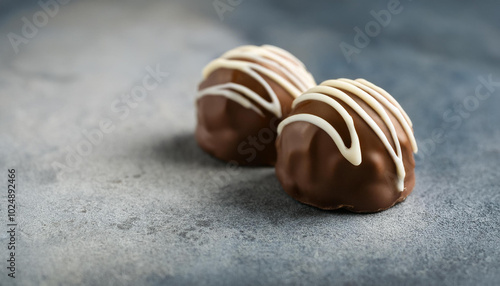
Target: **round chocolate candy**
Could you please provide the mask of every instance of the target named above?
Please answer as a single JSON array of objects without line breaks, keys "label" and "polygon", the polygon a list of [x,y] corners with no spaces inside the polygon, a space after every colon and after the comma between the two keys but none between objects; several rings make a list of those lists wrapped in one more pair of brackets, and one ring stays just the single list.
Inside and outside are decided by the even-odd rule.
[{"label": "round chocolate candy", "polygon": [[413,133],[411,120],[394,98],[381,88],[365,80],[336,79],[326,81],[294,99],[291,114],[278,126],[276,174],[284,189],[289,195],[302,203],[329,210],[343,208],[355,212],[375,212],[384,210],[405,199],[411,192],[415,184],[413,152],[417,152],[417,145]]},{"label": "round chocolate candy", "polygon": [[266,45],[261,47],[255,46],[242,46],[231,50],[207,65],[203,71],[203,80],[199,86],[199,91],[196,103],[198,120],[195,135],[200,147],[217,158],[226,161],[232,161],[242,165],[274,165],[276,159],[275,140],[277,135],[276,130],[278,124],[290,111],[293,100],[302,93],[316,84],[312,76],[307,71],[302,63],[291,54],[277,47]]}]

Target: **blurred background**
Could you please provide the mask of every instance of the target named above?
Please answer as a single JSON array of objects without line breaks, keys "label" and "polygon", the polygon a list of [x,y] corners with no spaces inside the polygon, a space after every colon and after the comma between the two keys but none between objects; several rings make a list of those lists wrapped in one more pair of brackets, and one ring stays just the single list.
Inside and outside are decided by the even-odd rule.
[{"label": "blurred background", "polygon": [[[7,270],[0,266],[0,285],[108,284],[152,285],[173,284],[233,285],[238,284],[371,284],[448,285],[495,284],[500,278],[496,270],[500,268],[499,231],[500,203],[498,169],[500,155],[498,123],[500,119],[500,22],[498,1],[304,1],[224,0],[120,1],[62,0],[20,1],[0,1],[0,171],[15,167],[19,174],[19,280],[5,280]],[[388,90],[411,116],[420,151],[416,156],[417,186],[407,201],[381,214],[362,216],[340,212],[326,213],[299,204],[286,196],[269,168],[246,169],[238,173],[228,173],[224,165],[201,152],[192,138],[195,126],[194,97],[203,66],[229,49],[244,45],[273,44],[289,51],[303,61],[318,83],[331,78],[364,78]],[[148,74],[157,80],[155,86],[139,97],[130,96]],[[1,229],[0,244],[8,243],[6,232]],[[0,262],[8,255],[5,247],[0,247]]]}]

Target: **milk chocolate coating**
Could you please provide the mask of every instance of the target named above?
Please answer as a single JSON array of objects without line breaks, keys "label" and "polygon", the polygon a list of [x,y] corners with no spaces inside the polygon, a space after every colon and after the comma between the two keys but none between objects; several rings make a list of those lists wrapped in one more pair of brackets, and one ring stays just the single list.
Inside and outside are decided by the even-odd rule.
[{"label": "milk chocolate coating", "polygon": [[[195,136],[200,147],[208,153],[221,160],[235,162],[241,165],[274,165],[276,161],[275,141],[277,136],[276,129],[281,119],[261,106],[251,98],[245,97],[262,110],[263,116],[231,99],[223,96],[210,95],[201,97],[197,101],[197,124]],[[225,83],[234,83],[251,89],[267,101],[271,102],[271,97],[262,84],[247,73],[232,68],[221,68],[212,72],[199,84],[199,90]],[[284,87],[260,72],[257,73],[267,82],[275,93],[281,106],[281,112],[284,116],[291,111],[291,107],[294,97]],[[268,64],[247,59],[232,58],[236,60],[256,63],[276,73],[286,79],[287,77],[282,71]]]},{"label": "milk chocolate coating", "polygon": [[[224,161],[234,161],[241,165],[274,165],[276,161],[275,141],[277,136],[276,129],[281,120],[264,110],[264,117],[232,100],[222,96],[205,96],[197,101],[197,116],[198,122],[195,133],[196,140],[201,148],[215,157]],[[219,83],[229,81],[241,83],[258,88],[249,77],[239,71],[222,69],[215,72],[206,80],[200,84],[200,89],[211,85],[215,82]],[[290,110],[292,100],[285,97],[281,105]]]},{"label": "milk chocolate coating", "polygon": [[[382,142],[372,129],[353,109],[343,102],[338,101],[352,116],[359,138],[362,157],[361,165],[355,166],[345,159],[330,136],[322,129],[311,123],[301,121],[293,122],[285,126],[276,142],[278,155],[276,166],[276,174],[284,189],[289,195],[300,202],[326,210],[332,210],[342,208],[355,212],[375,212],[387,209],[395,204],[404,200],[412,191],[415,185],[414,162],[411,144],[401,125],[391,112],[386,110],[395,126],[401,147],[404,167],[406,174],[404,181],[404,192],[399,192],[396,182],[397,177],[395,164]],[[292,111],[290,115],[306,113],[316,115],[324,119],[335,128],[345,143],[349,148],[351,141],[346,122],[334,108],[320,101],[305,101],[297,105]],[[350,92],[345,92],[353,99],[372,117],[387,137],[391,138],[388,129],[379,116],[369,105]],[[393,149],[394,142],[389,140]]]}]

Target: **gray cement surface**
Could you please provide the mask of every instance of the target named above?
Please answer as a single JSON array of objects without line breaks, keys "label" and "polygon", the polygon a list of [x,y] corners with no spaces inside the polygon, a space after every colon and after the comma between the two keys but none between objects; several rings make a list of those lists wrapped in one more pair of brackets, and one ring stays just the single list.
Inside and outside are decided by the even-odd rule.
[{"label": "gray cement surface", "polygon": [[[375,18],[369,12],[387,9],[388,1],[358,3],[319,1],[261,1],[243,1],[220,19],[211,1],[76,1],[60,6],[44,25],[43,9],[33,1],[4,1],[0,5],[0,179],[0,285],[498,285],[500,280],[500,131],[498,125],[500,118],[500,26],[498,1],[449,1],[436,3],[403,1],[389,23],[347,62],[340,47],[341,42],[354,45],[355,27],[363,28]],[[291,51],[307,65],[319,82],[333,77],[365,78],[389,90],[412,118],[420,149],[416,166],[417,185],[406,201],[386,211],[368,215],[321,211],[298,203],[284,193],[271,168],[246,168],[228,171],[226,165],[201,152],[193,138],[195,123],[194,96],[203,66],[226,50],[242,44],[273,44]],[[11,167],[16,169],[16,279],[8,277],[7,172]],[[157,82],[139,101],[130,99],[130,92],[141,90],[143,77],[155,73]],[[32,23],[36,15],[36,32],[23,29],[23,16]],[[9,33],[20,36],[12,46]],[[87,143],[87,132],[96,144]],[[494,83],[477,88],[487,80]]]}]

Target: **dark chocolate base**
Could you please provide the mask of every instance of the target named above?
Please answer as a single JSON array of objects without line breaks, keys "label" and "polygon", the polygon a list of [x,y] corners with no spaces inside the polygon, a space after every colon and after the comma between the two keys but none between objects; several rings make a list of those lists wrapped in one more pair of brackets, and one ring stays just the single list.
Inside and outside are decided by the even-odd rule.
[{"label": "dark chocolate base", "polygon": [[296,122],[286,126],[278,138],[276,144],[279,152],[276,167],[276,174],[286,193],[298,201],[321,209],[332,210],[343,208],[353,212],[365,213],[382,211],[405,199],[411,192],[415,186],[414,163],[413,154],[408,144],[402,144],[406,175],[404,183],[405,189],[401,193],[396,186],[396,171],[394,163],[378,138],[374,136],[372,131],[360,132],[362,146],[362,163],[358,166],[353,165],[345,159],[331,139],[324,131],[316,126],[306,122]]}]

